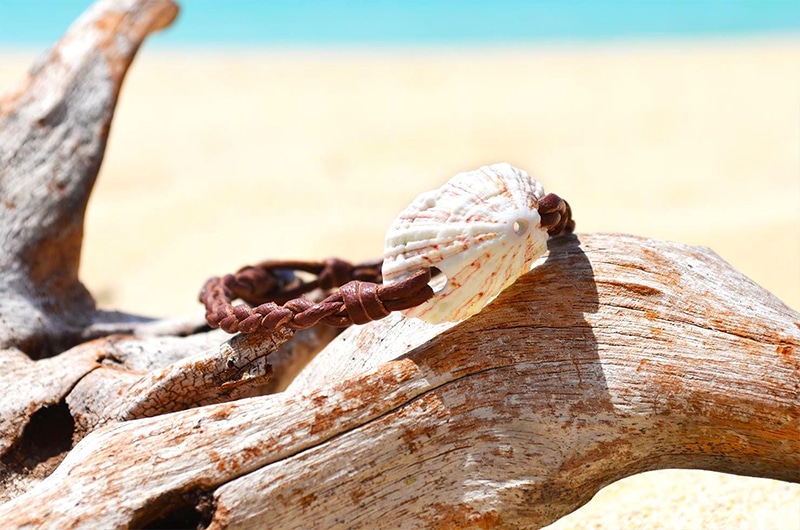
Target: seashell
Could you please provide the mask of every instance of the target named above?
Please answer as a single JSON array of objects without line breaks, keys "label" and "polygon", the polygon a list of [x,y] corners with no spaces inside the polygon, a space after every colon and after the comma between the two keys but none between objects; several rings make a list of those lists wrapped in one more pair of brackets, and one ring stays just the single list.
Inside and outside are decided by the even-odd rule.
[{"label": "seashell", "polygon": [[541,226],[538,204],[544,193],[543,187],[525,172],[506,163],[499,163],[456,175],[440,188],[419,195],[397,218],[387,231],[382,272],[384,283],[389,284],[402,280],[422,268],[435,267],[443,273],[447,282],[442,286],[435,283],[439,277],[434,278],[431,284],[436,294],[424,304],[408,310],[406,314],[434,323],[458,321],[475,314],[520,276],[529,271],[536,259],[545,253],[548,234]]}]

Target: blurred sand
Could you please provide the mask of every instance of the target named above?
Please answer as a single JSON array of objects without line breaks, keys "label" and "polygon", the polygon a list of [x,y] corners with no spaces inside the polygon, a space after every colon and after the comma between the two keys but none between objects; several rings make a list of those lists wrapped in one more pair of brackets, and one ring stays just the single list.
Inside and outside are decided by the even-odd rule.
[{"label": "blurred sand", "polygon": [[[334,255],[355,260],[380,256],[384,231],[395,215],[418,193],[437,186],[457,172],[504,160],[531,171],[550,190],[571,201],[580,232],[601,231],[625,232],[709,247],[793,308],[800,309],[800,38],[727,42],[694,42],[454,51],[223,52],[196,54],[142,50],[124,86],[105,161],[88,213],[81,277],[104,306],[153,315],[178,315],[200,310],[195,297],[205,278],[268,258],[319,258]],[[555,524],[554,528],[800,528],[800,485],[699,472],[665,471],[636,476],[609,486],[584,508]],[[34,56],[22,53],[0,53],[0,91],[19,79]]]}]

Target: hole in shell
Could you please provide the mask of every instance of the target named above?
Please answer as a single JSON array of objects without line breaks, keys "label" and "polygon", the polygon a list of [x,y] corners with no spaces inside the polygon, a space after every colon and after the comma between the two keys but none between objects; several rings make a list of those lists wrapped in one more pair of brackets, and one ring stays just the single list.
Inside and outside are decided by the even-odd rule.
[{"label": "hole in shell", "polygon": [[513,230],[516,235],[521,236],[527,233],[529,226],[528,220],[523,219],[519,219],[513,222]]},{"label": "hole in shell", "polygon": [[434,294],[439,294],[446,288],[447,284],[447,277],[439,268],[431,267],[432,279],[429,285],[430,285],[434,292]]}]

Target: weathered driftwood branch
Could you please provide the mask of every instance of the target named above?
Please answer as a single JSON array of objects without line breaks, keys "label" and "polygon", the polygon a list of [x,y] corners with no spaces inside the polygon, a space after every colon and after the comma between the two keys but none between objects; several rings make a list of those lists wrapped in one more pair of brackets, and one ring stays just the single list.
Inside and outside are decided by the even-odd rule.
[{"label": "weathered driftwood branch", "polygon": [[525,276],[477,316],[444,331],[397,317],[345,332],[308,367],[309,374],[284,393],[198,408],[98,429],[76,446],[57,470],[40,485],[0,508],[0,518],[12,524],[38,523],[111,527],[145,523],[197,503],[215,527],[246,525],[281,527],[372,527],[381,520],[406,527],[498,525],[512,527],[539,527],[582,505],[604,484],[640,471],[669,467],[700,468],[800,482],[800,432],[797,399],[799,316],[707,250],[621,235],[585,235],[553,242],[547,261]]},{"label": "weathered driftwood branch", "polygon": [[167,0],[99,1],[34,70],[19,91],[0,99],[0,411],[0,495],[3,526],[121,527],[147,524],[276,527],[524,527],[539,527],[579,507],[605,484],[639,471],[669,467],[701,468],[800,482],[800,407],[798,403],[800,316],[707,250],[622,235],[588,235],[552,240],[547,259],[477,315],[459,324],[434,326],[397,316],[343,333],[285,388],[310,358],[337,333],[327,327],[301,332],[275,351],[288,336],[228,338],[218,331],[207,332],[196,320],[153,321],[130,315],[99,312],[77,277],[84,209],[101,160],[120,83],[143,37],[174,19],[176,7]]},{"label": "weathered driftwood branch", "polygon": [[37,358],[50,355],[78,342],[82,333],[96,318],[93,299],[78,279],[85,207],[100,166],[113,113],[123,78],[142,40],[150,33],[172,23],[178,8],[167,0],[137,1],[100,1],[75,23],[61,40],[35,65],[19,88],[0,99],[0,240],[1,296],[0,348],[14,346]]}]

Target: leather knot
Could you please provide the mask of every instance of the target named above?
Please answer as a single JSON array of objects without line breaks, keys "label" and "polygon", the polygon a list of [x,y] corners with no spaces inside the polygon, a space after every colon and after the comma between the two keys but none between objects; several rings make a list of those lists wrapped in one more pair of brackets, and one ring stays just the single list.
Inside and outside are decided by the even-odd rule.
[{"label": "leather knot", "polygon": [[353,265],[346,261],[335,258],[330,258],[325,261],[325,266],[318,276],[319,287],[324,290],[330,290],[341,286],[350,281],[351,281],[354,269]]},{"label": "leather knot", "polygon": [[283,269],[268,269],[261,267],[248,266],[241,269],[234,275],[226,275],[225,280],[227,286],[236,297],[250,304],[256,304],[271,297],[282,290],[297,279],[291,270]]},{"label": "leather knot", "polygon": [[340,288],[341,295],[348,315],[354,324],[364,324],[371,321],[381,319],[387,316],[390,312],[384,306],[379,296],[378,289],[378,285],[369,282],[351,281]]},{"label": "leather knot", "polygon": [[572,219],[571,208],[567,202],[554,193],[550,193],[540,199],[538,205],[538,210],[541,220],[541,227],[547,230],[549,236],[556,236],[573,232],[575,228],[575,223]]}]

